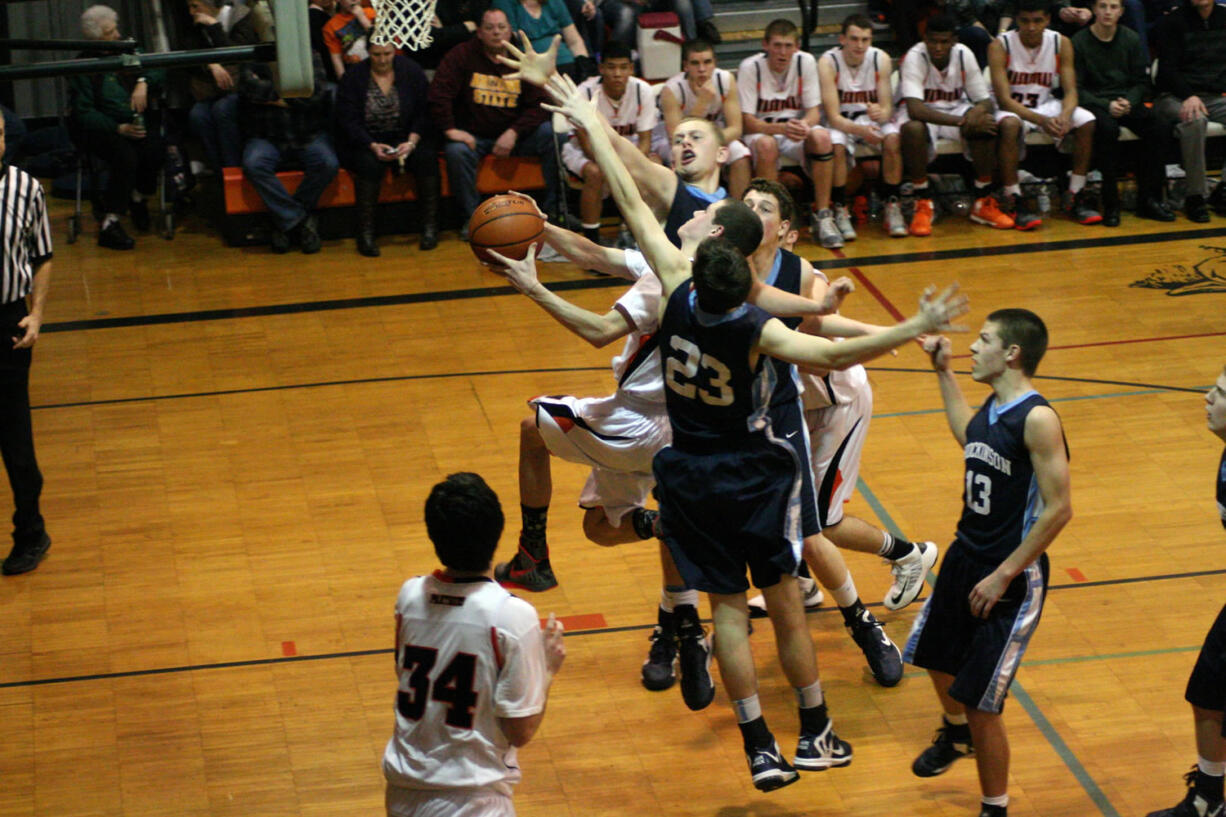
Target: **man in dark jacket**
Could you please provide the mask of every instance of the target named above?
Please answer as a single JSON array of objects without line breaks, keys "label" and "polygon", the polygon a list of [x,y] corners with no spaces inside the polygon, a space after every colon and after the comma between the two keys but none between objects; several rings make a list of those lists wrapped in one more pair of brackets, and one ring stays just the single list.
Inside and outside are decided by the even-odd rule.
[{"label": "man in dark jacket", "polygon": [[[242,159],[243,172],[256,188],[272,217],[271,249],[275,253],[287,253],[292,239],[297,239],[304,254],[318,252],[321,246],[316,219],[312,212],[320,196],[336,175],[339,165],[329,134],[331,123],[331,98],[324,86],[322,63],[314,59],[314,94],[308,98],[281,99],[276,89],[271,66],[264,63],[247,63],[241,68],[238,89],[240,98],[239,117],[245,137]],[[282,160],[292,158],[300,162],[305,176],[295,192],[291,195],[275,174]]]},{"label": "man in dark jacket", "polygon": [[1226,40],[1226,8],[1216,5],[1214,0],[1184,0],[1181,6],[1166,16],[1158,31],[1158,71],[1156,83],[1159,94],[1154,111],[1169,125],[1173,125],[1180,142],[1184,170],[1187,175],[1187,195],[1184,212],[1191,221],[1202,223],[1209,222],[1209,205],[1219,214],[1226,214],[1226,188],[1219,185],[1208,200],[1205,163],[1205,144],[1209,120],[1226,124]]},{"label": "man in dark jacket", "polygon": [[[237,119],[238,99],[234,92],[237,67],[211,63],[191,70],[190,85],[195,102],[189,113],[191,131],[201,140],[209,165],[216,173],[223,167],[240,165],[242,152],[242,139]],[[242,5],[229,6],[228,14],[223,15],[219,0],[186,0],[193,25],[184,48],[207,49],[256,44],[259,40],[249,7]]]},{"label": "man in dark jacket", "polygon": [[[509,21],[503,11],[492,9],[484,13],[475,39],[453,48],[441,62],[429,89],[429,111],[435,125],[445,136],[444,150],[451,190],[457,198],[465,223],[479,203],[476,181],[478,163],[489,152],[501,157],[512,155],[539,156],[546,188],[542,209],[553,215],[557,194],[557,162],[549,114],[539,106],[547,100],[540,89],[517,80],[504,79],[513,69],[498,62],[496,56],[503,54],[511,33]],[[461,238],[467,239],[466,226]]]}]

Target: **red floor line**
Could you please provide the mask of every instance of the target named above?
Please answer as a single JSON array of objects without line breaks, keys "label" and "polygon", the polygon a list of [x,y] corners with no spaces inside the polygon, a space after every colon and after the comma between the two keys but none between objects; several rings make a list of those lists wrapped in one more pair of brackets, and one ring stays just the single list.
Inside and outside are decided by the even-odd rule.
[{"label": "red floor line", "polygon": [[[905,317],[892,303],[872,282],[858,267],[846,267],[846,271],[855,277],[858,281],[882,306],[896,321],[903,321]],[[848,257],[839,249],[833,249],[829,251],[836,257],[842,259]]]}]

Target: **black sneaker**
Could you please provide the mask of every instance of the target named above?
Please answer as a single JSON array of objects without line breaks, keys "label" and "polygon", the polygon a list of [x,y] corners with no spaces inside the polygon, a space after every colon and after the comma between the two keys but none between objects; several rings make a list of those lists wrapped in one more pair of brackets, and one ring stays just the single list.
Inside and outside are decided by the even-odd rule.
[{"label": "black sneaker", "polygon": [[269,232],[269,242],[271,252],[275,254],[284,254],[288,252],[291,244],[290,236],[284,231],[274,225]]},{"label": "black sneaker", "polygon": [[318,231],[318,224],[315,216],[308,214],[301,223],[298,228],[301,250],[305,254],[311,254],[319,252],[321,248],[321,240]]},{"label": "black sneaker", "polygon": [[97,240],[98,246],[115,250],[130,250],[134,248],[135,242],[126,232],[118,221],[114,221],[108,226],[100,231]]},{"label": "black sneaker", "polygon": [[670,688],[676,680],[675,666],[678,652],[676,633],[675,614],[666,612],[658,607],[658,622],[650,636],[651,644],[648,656],[642,667],[642,684],[647,690],[660,691]]},{"label": "black sneaker", "polygon": [[1147,197],[1137,206],[1136,216],[1167,223],[1176,221],[1176,216],[1165,201],[1157,197]]},{"label": "black sneaker", "polygon": [[956,759],[974,754],[968,725],[953,725],[943,720],[942,725],[937,731],[931,745],[922,752],[912,764],[912,773],[920,777],[932,777],[944,773]]},{"label": "black sneaker", "polygon": [[799,739],[795,757],[793,762],[796,768],[807,771],[821,771],[831,768],[847,766],[852,762],[853,754],[851,745],[837,736],[833,730],[832,721],[828,721],[826,726],[820,734],[802,734]]},{"label": "black sneaker", "polygon": [[129,208],[129,213],[134,227],[141,232],[149,232],[151,225],[151,219],[149,213],[147,202],[143,200],[139,202],[131,202]]},{"label": "black sneaker", "polygon": [[795,768],[784,759],[777,743],[772,738],[770,746],[745,750],[754,786],[760,791],[769,792],[789,785],[799,779],[799,775]]},{"label": "black sneaker", "polygon": [[1084,188],[1074,194],[1066,191],[1065,198],[1065,208],[1071,219],[1082,225],[1091,225],[1101,223],[1103,219],[1102,215],[1096,208],[1097,204],[1094,195],[1090,190]]},{"label": "black sneaker", "polygon": [[850,634],[864,654],[870,669],[877,683],[884,687],[891,687],[899,683],[903,674],[901,657],[898,649],[885,633],[881,624],[866,608],[852,624],[846,625]]},{"label": "black sneaker", "polygon": [[674,611],[678,644],[682,695],[687,707],[696,712],[705,708],[713,701],[715,688],[710,672],[711,648],[695,607],[691,605],[678,605]]},{"label": "black sneaker", "polygon": [[1219,801],[1212,805],[1195,790],[1195,783],[1197,768],[1193,767],[1184,777],[1188,790],[1184,799],[1173,807],[1148,813],[1147,817],[1222,817],[1223,811],[1223,802]]},{"label": "black sneaker", "polygon": [[539,560],[533,558],[521,545],[515,556],[510,562],[497,564],[494,572],[495,578],[501,585],[525,590],[531,592],[541,592],[554,588],[558,584],[547,556]]},{"label": "black sneaker", "polygon": [[1184,211],[1187,218],[1196,223],[1208,223],[1210,220],[1209,210],[1204,197],[1199,195],[1189,195],[1185,197],[1184,207]]},{"label": "black sneaker", "polygon": [[1042,225],[1042,219],[1030,198],[1013,194],[1010,198],[1008,210],[1013,217],[1015,229],[1023,231],[1029,231]]},{"label": "black sneaker", "polygon": [[26,546],[14,545],[9,555],[4,561],[1,568],[3,575],[16,575],[32,571],[36,568],[49,550],[51,543],[50,537],[44,532],[38,542],[32,546]]}]

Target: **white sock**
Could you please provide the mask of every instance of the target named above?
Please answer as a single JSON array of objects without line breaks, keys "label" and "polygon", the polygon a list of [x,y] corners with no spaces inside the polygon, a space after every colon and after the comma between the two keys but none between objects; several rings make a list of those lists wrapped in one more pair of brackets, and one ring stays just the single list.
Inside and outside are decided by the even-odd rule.
[{"label": "white sock", "polygon": [[888,551],[892,548],[894,541],[893,536],[887,531],[882,530],[882,535],[883,543],[877,555],[884,557]]},{"label": "white sock", "polygon": [[1009,799],[1008,793],[994,797],[989,797],[985,796],[981,797],[981,802],[985,805],[1003,807],[1007,807]]},{"label": "white sock", "polygon": [[119,215],[112,213],[107,213],[100,225],[100,230],[104,230],[113,224],[119,222]]},{"label": "white sock", "polygon": [[698,603],[698,590],[674,590],[667,587],[663,587],[661,593],[660,608],[667,613],[672,613],[677,605],[690,605],[696,608]]},{"label": "white sock", "polygon": [[1021,191],[1020,184],[1013,184],[1004,186],[1004,193],[1007,195],[1021,195]]},{"label": "white sock", "polygon": [[1078,193],[1085,187],[1086,181],[1086,175],[1070,174],[1069,191],[1074,194]]},{"label": "white sock", "polygon": [[840,587],[831,589],[830,592],[836,603],[840,608],[848,607],[855,603],[859,596],[853,579],[849,571],[846,580]]},{"label": "white sock", "polygon": [[913,183],[913,192],[918,195],[922,193],[925,198],[929,190],[929,181],[927,179],[921,183]]},{"label": "white sock", "polygon": [[944,713],[943,716],[946,722],[952,725],[965,725],[969,722],[967,716],[963,713],[956,715],[952,715],[948,713]]},{"label": "white sock", "polygon": [[1226,776],[1226,762],[1219,762],[1211,761],[1203,757],[1198,757],[1198,769],[1207,776],[1220,777]]},{"label": "white sock", "polygon": [[824,703],[824,697],[822,692],[820,679],[809,686],[801,688],[794,688],[799,709],[807,709],[818,707]]},{"label": "white sock", "polygon": [[596,230],[601,227],[601,223],[597,222],[592,224],[582,223],[582,228],[585,230]]},{"label": "white sock", "polygon": [[747,723],[762,717],[762,713],[758,695],[755,694],[748,698],[732,701],[732,705],[737,718],[737,723]]}]

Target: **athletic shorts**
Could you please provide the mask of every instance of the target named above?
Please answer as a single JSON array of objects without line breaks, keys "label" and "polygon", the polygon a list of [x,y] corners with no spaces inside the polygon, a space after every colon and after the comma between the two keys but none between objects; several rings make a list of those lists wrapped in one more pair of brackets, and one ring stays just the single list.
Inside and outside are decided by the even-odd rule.
[{"label": "athletic shorts", "polygon": [[[1057,150],[1064,153],[1071,153],[1074,146],[1072,137],[1074,131],[1088,123],[1096,121],[1094,115],[1085,109],[1077,106],[1070,117],[1070,129],[1063,139],[1056,143]],[[1020,158],[1025,158],[1026,152],[1025,138],[1029,133],[1039,130],[1040,126],[1025,120],[1021,120],[1016,114],[999,109],[995,113],[995,119],[998,124],[1007,117],[1019,118],[1023,126],[1019,131]],[[1056,99],[1050,99],[1033,109],[1035,113],[1047,117],[1057,116],[1062,112],[1063,106],[1062,100]]]},{"label": "athletic shorts", "polygon": [[710,593],[733,594],[748,591],[747,567],[754,586],[761,588],[777,585],[783,575],[795,575],[802,555],[798,499],[801,465],[793,449],[765,433],[748,434],[743,440],[723,441],[733,449],[701,454],[668,446],[657,453],[654,464],[663,538],[687,587]]},{"label": "athletic shorts", "polygon": [[774,135],[759,133],[743,134],[741,141],[752,151],[755,141],[766,138],[773,138],[778,145],[780,158],[790,164],[799,165],[806,174],[809,172],[804,140],[798,141],[793,140],[781,134]]},{"label": "athletic shorts", "polygon": [[[671,140],[668,138],[666,128],[661,120],[653,132],[651,150],[659,157],[665,165],[671,167],[673,163],[671,151]],[[724,168],[741,159],[750,157],[750,151],[741,140],[734,140],[727,145],[729,155]]]},{"label": "athletic shorts", "polygon": [[801,487],[799,498],[802,536],[807,538],[821,532],[822,524],[812,466],[811,443],[801,401],[797,400],[771,407],[769,411],[772,431],[775,437],[792,448],[798,461],[804,466],[800,469]]},{"label": "athletic shorts", "polygon": [[[1191,704],[1204,709],[1218,711],[1226,710],[1226,607],[1222,608],[1208,632],[1195,665],[1189,677],[1184,698]],[[1226,725],[1222,733],[1226,737]]]},{"label": "athletic shorts", "polygon": [[536,397],[528,403],[536,411],[536,424],[549,451],[564,460],[590,466],[592,470],[580,496],[580,506],[584,508],[603,507],[610,524],[617,528],[626,514],[644,505],[654,485],[652,461],[656,453],[671,440],[671,431],[664,405],[631,400],[618,393],[604,398],[578,398],[570,396]]},{"label": "athletic shorts", "polygon": [[955,700],[981,711],[999,713],[1028,643],[1038,624],[1046,592],[1049,569],[1046,553],[1013,580],[985,620],[972,616],[969,607],[969,594],[976,584],[992,572],[998,564],[978,561],[969,554],[969,548],[956,540],[947,550],[933,591],[915,621],[903,653],[903,660],[915,666],[955,676],[949,692]]},{"label": "athletic shorts", "polygon": [[811,464],[817,491],[818,513],[822,527],[831,527],[840,523],[844,515],[844,505],[850,500],[857,484],[860,461],[872,413],[873,398],[871,388],[866,380],[855,392],[851,400],[835,405],[806,411],[804,415],[811,442]]},{"label": "athletic shorts", "polygon": [[[876,155],[880,155],[882,151],[882,145],[872,145],[857,136],[833,127],[829,127],[832,144],[844,146],[847,164],[849,168],[854,167],[856,160],[856,152],[859,146],[863,146]],[[884,136],[895,135],[899,133],[899,126],[893,117],[884,124],[875,123],[865,112],[850,118],[854,124],[876,125]]]},{"label": "athletic shorts", "polygon": [[[925,123],[928,133],[928,163],[934,162],[938,154],[938,142],[942,140],[954,141],[959,144],[965,157],[971,159],[969,151],[962,135],[961,128],[955,125],[940,125],[933,123]],[[964,102],[948,109],[941,109],[941,112],[960,117],[965,116],[974,106],[968,102]],[[899,107],[895,117],[900,129],[902,125],[911,120],[904,104]]]},{"label": "athletic shorts", "polygon": [[424,790],[400,788],[389,784],[386,788],[385,804],[388,817],[514,817],[516,813],[510,796],[498,792],[463,790]]}]

